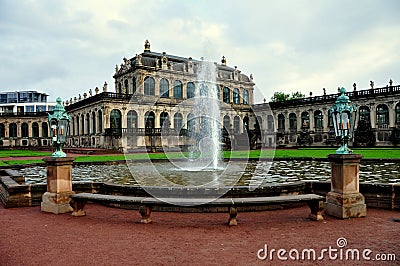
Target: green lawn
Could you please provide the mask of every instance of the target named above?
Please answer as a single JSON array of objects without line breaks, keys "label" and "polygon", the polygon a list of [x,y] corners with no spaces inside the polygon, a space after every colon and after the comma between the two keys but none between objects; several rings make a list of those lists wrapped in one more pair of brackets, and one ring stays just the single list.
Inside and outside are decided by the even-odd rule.
[{"label": "green lawn", "polygon": [[[334,154],[336,149],[301,148],[299,149],[284,149],[270,150],[232,151],[234,152],[227,151],[223,152],[223,157],[226,158],[282,158],[326,158],[328,154]],[[163,153],[137,153],[125,155],[102,155],[98,156],[92,155],[77,156],[74,162],[103,162],[131,160],[152,159],[161,159],[182,158],[182,156],[187,156],[187,154],[177,152],[175,153],[168,153],[167,155]],[[362,154],[363,158],[372,159],[382,159],[395,158],[400,159],[400,148],[371,148],[367,149],[353,149],[354,153]],[[51,152],[47,152],[23,150],[0,150],[0,158],[9,157],[27,157],[40,156],[45,157],[51,155]],[[8,166],[29,164],[36,163],[44,163],[41,159],[34,158],[36,159],[16,160],[4,160],[0,161],[0,166]]]}]

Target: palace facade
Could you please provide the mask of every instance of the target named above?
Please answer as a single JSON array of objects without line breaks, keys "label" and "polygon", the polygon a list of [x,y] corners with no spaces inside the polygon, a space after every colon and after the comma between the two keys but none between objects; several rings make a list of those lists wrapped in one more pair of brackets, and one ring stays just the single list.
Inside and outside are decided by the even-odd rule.
[{"label": "palace facade", "polygon": [[[146,41],[144,51],[129,59],[124,58],[122,64],[115,67],[114,86],[110,92],[106,82],[101,89],[96,88],[64,102],[65,108],[71,117],[68,142],[67,146],[72,147],[102,148],[129,151],[184,150],[196,141],[205,124],[210,123],[207,119],[207,113],[212,106],[204,106],[205,113],[200,113],[198,96],[211,96],[218,101],[220,106],[219,123],[224,148],[233,149],[311,146],[333,146],[337,145],[329,110],[339,95],[338,93],[285,101],[254,104],[254,84],[252,76],[243,74],[236,66],[229,67],[224,56],[220,63],[214,63],[150,51],[150,43]],[[354,84],[352,90],[346,93],[357,107],[357,114],[353,146],[392,146],[400,144],[400,85],[393,85],[391,80],[388,85],[375,89],[372,81],[369,89],[358,90]],[[0,147],[27,146],[44,146],[51,145],[48,129],[47,112],[28,112],[20,107],[16,110],[8,108],[6,112],[0,112]]]}]

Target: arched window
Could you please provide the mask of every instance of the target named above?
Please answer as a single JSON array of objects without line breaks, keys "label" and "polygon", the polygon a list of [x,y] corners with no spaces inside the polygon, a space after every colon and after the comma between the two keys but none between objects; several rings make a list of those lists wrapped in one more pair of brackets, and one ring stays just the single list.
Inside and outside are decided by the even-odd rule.
[{"label": "arched window", "polygon": [[249,129],[249,117],[247,116],[245,116],[243,120],[243,129],[244,131],[248,131]]},{"label": "arched window", "polygon": [[229,115],[225,115],[223,119],[223,125],[225,129],[225,130],[229,132],[231,129],[230,123],[230,119]]},{"label": "arched window", "polygon": [[47,122],[42,122],[42,127],[41,125],[42,129],[42,136],[43,138],[47,138],[49,134],[48,133],[48,126]]},{"label": "arched window", "polygon": [[289,129],[293,131],[293,130],[297,130],[297,115],[294,113],[290,113],[289,116]]},{"label": "arched window", "polygon": [[118,93],[122,93],[122,85],[119,81],[118,86]]},{"label": "arched window", "polygon": [[370,111],[369,107],[365,106],[361,106],[359,109],[359,121],[364,121],[369,124],[370,124]]},{"label": "arched window", "polygon": [[136,81],[136,77],[133,77],[132,80],[132,93],[135,94],[137,89]]},{"label": "arched window", "polygon": [[130,110],[127,115],[127,128],[137,128],[138,126],[138,116],[136,111],[134,110]]},{"label": "arched window", "polygon": [[240,118],[239,116],[235,116],[234,119],[234,132],[236,133],[240,133]]},{"label": "arched window", "polygon": [[195,130],[195,119],[193,115],[194,114],[189,113],[187,117],[187,127],[188,131],[194,132]]},{"label": "arched window", "polygon": [[195,86],[193,82],[188,82],[187,85],[187,99],[189,99],[195,97]]},{"label": "arched window", "polygon": [[110,114],[110,127],[113,128],[119,129],[122,128],[122,118],[121,111],[117,109],[113,109]]},{"label": "arched window", "polygon": [[29,137],[29,135],[28,124],[26,123],[22,123],[21,126],[21,137],[25,138]]},{"label": "arched window", "polygon": [[181,81],[177,80],[175,80],[174,83],[174,98],[178,99],[182,99],[183,95],[182,89],[182,85]]},{"label": "arched window", "polygon": [[160,88],[160,97],[164,98],[168,98],[169,96],[169,83],[167,79],[163,78],[160,81],[159,90]]},{"label": "arched window", "polygon": [[230,103],[230,91],[228,87],[224,87],[223,90],[223,102],[228,103]]},{"label": "arched window", "polygon": [[90,116],[88,112],[86,115],[85,123],[86,125],[86,134],[90,134]]},{"label": "arched window", "polygon": [[395,108],[395,114],[396,120],[395,122],[398,126],[400,123],[400,103],[398,103]]},{"label": "arched window", "polygon": [[174,116],[174,129],[179,132],[182,129],[183,125],[182,114],[180,113],[176,113]]},{"label": "arched window", "polygon": [[155,115],[153,111],[149,112],[146,112],[145,117],[145,128],[154,128],[155,126]]},{"label": "arched window", "polygon": [[169,114],[166,112],[162,112],[160,115],[160,128],[169,128],[170,124],[169,123]]},{"label": "arched window", "polygon": [[279,114],[278,117],[278,130],[283,131],[285,131],[285,118],[283,114]]},{"label": "arched window", "polygon": [[33,122],[35,123],[32,123],[32,137],[34,138],[38,138],[39,136],[39,126],[37,122]]},{"label": "arched window", "polygon": [[18,137],[17,136],[17,127],[16,123],[10,123],[9,128],[9,137],[14,138]]},{"label": "arched window", "polygon": [[269,131],[274,131],[274,117],[272,115],[268,115],[267,118],[267,126]]},{"label": "arched window", "polygon": [[76,125],[77,131],[77,135],[80,135],[80,118],[78,115],[76,118]]},{"label": "arched window", "polygon": [[318,110],[314,112],[314,123],[315,129],[323,129],[323,115],[321,111],[319,110]]},{"label": "arched window", "polygon": [[243,92],[243,104],[247,104],[245,105],[249,104],[249,95],[248,90],[244,89]]},{"label": "arched window", "polygon": [[5,138],[5,125],[2,123],[0,123],[0,138]]},{"label": "arched window", "polygon": [[376,113],[376,118],[377,124],[378,126],[382,125],[386,125],[389,124],[389,111],[387,106],[383,104],[381,104],[377,106]]},{"label": "arched window", "polygon": [[233,91],[233,102],[234,104],[238,104],[240,103],[240,99],[239,90],[236,88],[234,88]]},{"label": "arched window", "polygon": [[302,128],[304,129],[308,129],[310,125],[310,121],[309,114],[308,112],[302,112],[301,116],[301,120]]},{"label": "arched window", "polygon": [[96,113],[94,112],[92,112],[92,133],[95,134],[97,133],[96,126],[97,126],[96,121]]},{"label": "arched window", "polygon": [[98,123],[98,132],[101,133],[103,132],[103,120],[102,111],[100,110],[99,109],[97,113],[98,115],[97,119]]},{"label": "arched window", "polygon": [[155,83],[154,78],[150,77],[146,77],[144,80],[144,95],[150,95],[154,96],[155,94]]},{"label": "arched window", "polygon": [[81,116],[81,135],[84,135],[85,134],[85,130],[84,132],[85,128],[85,118],[83,114]]},{"label": "arched window", "polygon": [[126,94],[130,94],[129,85],[129,81],[126,79],[124,82],[125,92]]}]

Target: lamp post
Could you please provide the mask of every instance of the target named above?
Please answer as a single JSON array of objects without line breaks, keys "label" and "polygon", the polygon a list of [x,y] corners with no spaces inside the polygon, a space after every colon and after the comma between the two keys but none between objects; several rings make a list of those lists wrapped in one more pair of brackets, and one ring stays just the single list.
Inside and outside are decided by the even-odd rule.
[{"label": "lamp post", "polygon": [[354,127],[357,109],[355,105],[351,105],[349,97],[345,95],[346,90],[342,87],[340,90],[341,95],[338,98],[335,104],[331,107],[330,112],[332,116],[336,138],[340,139],[341,146],[337,149],[336,154],[352,154],[352,150],[348,149],[348,144],[349,140],[353,138]]},{"label": "lamp post", "polygon": [[69,203],[70,199],[69,195],[74,194],[72,190],[72,165],[75,158],[71,157],[67,157],[62,148],[66,142],[69,128],[70,117],[66,112],[62,104],[61,98],[57,98],[53,114],[49,114],[48,120],[50,125],[52,141],[55,148],[55,150],[51,157],[47,157],[43,159],[46,163],[47,177],[47,191],[42,195],[41,210],[44,212],[50,212],[56,214],[71,212],[72,209]]},{"label": "lamp post", "polygon": [[332,216],[343,219],[353,217],[362,217],[366,216],[366,206],[364,197],[359,191],[359,166],[362,155],[353,153],[348,147],[348,143],[353,135],[356,113],[356,107],[350,104],[349,97],[345,95],[345,88],[340,89],[341,94],[330,110],[333,120],[336,138],[340,139],[341,145],[335,154],[328,155],[328,158],[331,163],[331,191],[327,193],[325,207],[325,213]]},{"label": "lamp post", "polygon": [[66,157],[66,154],[62,150],[62,148],[66,142],[69,130],[69,126],[70,116],[66,112],[62,104],[61,105],[62,100],[59,96],[56,101],[57,103],[54,109],[53,114],[49,114],[48,118],[51,130],[50,134],[52,139],[53,145],[55,147],[55,151],[52,155],[53,158],[59,158]]}]

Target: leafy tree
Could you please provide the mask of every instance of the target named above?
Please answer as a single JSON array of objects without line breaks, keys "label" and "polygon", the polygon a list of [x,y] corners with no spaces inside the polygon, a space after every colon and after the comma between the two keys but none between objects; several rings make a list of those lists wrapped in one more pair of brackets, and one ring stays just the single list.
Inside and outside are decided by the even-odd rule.
[{"label": "leafy tree", "polygon": [[275,92],[273,96],[272,98],[271,96],[271,101],[274,102],[279,102],[288,100],[290,95],[288,94],[286,94],[282,92]]},{"label": "leafy tree", "polygon": [[289,100],[300,99],[305,98],[305,95],[298,91],[296,92],[294,92],[292,93],[290,98],[289,99]]}]

